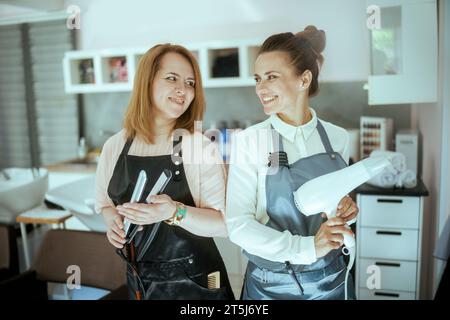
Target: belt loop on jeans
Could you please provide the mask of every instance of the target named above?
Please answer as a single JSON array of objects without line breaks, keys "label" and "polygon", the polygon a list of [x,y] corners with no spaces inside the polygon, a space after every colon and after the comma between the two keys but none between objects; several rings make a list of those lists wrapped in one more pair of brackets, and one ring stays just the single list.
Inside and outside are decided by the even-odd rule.
[{"label": "belt loop on jeans", "polygon": [[300,293],[300,295],[304,295],[304,290],[296,276],[294,271],[289,261],[287,261],[285,262],[286,268],[287,270],[289,274],[290,274],[298,288]]}]

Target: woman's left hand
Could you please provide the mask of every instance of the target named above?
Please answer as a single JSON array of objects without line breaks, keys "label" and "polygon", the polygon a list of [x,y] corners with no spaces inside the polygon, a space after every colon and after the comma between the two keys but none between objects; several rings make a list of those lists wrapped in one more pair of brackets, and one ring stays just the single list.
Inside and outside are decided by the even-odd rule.
[{"label": "woman's left hand", "polygon": [[352,198],[348,195],[341,199],[341,200],[338,205],[337,209],[336,216],[341,218],[347,222],[352,220],[356,217],[359,212],[359,210],[356,204],[352,199]]},{"label": "woman's left hand", "polygon": [[148,198],[147,201],[151,203],[125,203],[122,205],[117,206],[118,213],[122,215],[126,218],[132,223],[138,225],[147,225],[152,224],[172,218],[175,212],[176,208],[176,202],[171,199],[168,195],[162,194],[164,195],[155,195]]}]

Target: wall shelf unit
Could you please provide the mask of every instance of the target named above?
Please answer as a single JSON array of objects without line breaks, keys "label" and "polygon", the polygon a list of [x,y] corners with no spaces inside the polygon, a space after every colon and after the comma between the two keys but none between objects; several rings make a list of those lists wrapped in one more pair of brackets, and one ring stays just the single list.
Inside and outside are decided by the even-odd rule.
[{"label": "wall shelf unit", "polygon": [[[126,92],[132,90],[134,78],[140,59],[149,48],[130,48],[124,49],[89,51],[72,51],[66,52],[63,62],[65,89],[66,93]],[[221,41],[183,45],[193,53],[199,64],[204,88],[254,86],[254,63],[262,38],[243,41]]]}]

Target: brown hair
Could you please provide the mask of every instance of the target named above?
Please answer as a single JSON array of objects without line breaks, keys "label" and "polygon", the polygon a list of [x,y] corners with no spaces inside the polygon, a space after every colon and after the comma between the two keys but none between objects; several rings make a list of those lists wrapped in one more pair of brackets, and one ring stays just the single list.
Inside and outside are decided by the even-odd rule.
[{"label": "brown hair", "polygon": [[296,33],[295,35],[291,32],[282,33],[273,35],[266,39],[262,45],[258,54],[275,51],[286,52],[289,56],[291,65],[295,68],[297,75],[301,75],[306,69],[312,72],[312,81],[309,90],[309,96],[311,97],[316,95],[319,90],[318,78],[319,72],[324,60],[322,53],[325,47],[326,39],[324,30],[319,30],[314,26],[311,25],[306,27],[303,31]]},{"label": "brown hair", "polygon": [[154,142],[153,123],[153,113],[154,103],[152,95],[153,82],[156,74],[160,67],[162,57],[167,53],[172,52],[180,54],[188,60],[193,68],[195,81],[195,95],[193,100],[187,110],[177,119],[173,130],[181,128],[187,130],[192,133],[194,132],[194,122],[198,120],[202,120],[205,108],[205,101],[199,66],[194,56],[185,48],[179,45],[165,44],[160,44],[151,48],[144,54],[140,60],[134,80],[134,84],[132,93],[124,119],[124,127],[127,139],[132,139],[137,135],[143,138],[145,142],[151,144]]}]

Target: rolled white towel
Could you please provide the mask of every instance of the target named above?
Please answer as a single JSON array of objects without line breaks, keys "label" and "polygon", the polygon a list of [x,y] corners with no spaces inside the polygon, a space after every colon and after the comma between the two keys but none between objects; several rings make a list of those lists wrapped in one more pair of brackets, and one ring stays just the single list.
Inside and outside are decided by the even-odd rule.
[{"label": "rolled white towel", "polygon": [[411,170],[404,170],[406,171],[400,173],[397,178],[396,187],[414,188],[417,184],[417,178],[415,173]]},{"label": "rolled white towel", "polygon": [[385,169],[379,174],[371,179],[371,180],[367,181],[367,183],[377,187],[386,188],[391,188],[395,186],[398,179],[398,175],[390,170],[389,169]]},{"label": "rolled white towel", "polygon": [[404,154],[400,153],[401,152],[396,152],[384,150],[375,150],[371,152],[370,156],[383,156],[388,157],[392,164],[394,168],[397,172],[402,172],[406,170],[406,160]]}]

